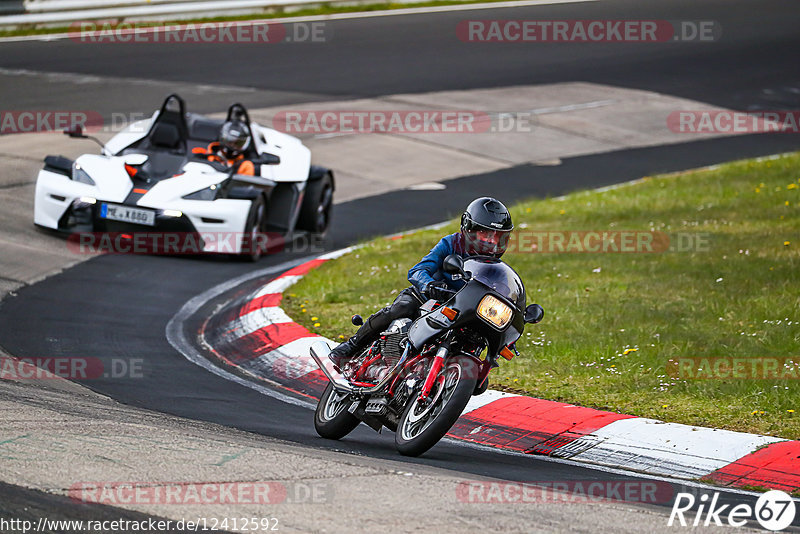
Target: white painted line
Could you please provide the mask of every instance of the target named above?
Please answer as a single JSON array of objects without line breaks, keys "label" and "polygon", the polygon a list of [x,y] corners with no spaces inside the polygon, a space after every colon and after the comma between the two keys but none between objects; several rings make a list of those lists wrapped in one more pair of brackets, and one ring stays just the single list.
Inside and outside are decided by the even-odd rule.
[{"label": "white painted line", "polygon": [[770,161],[787,157],[794,154],[791,152],[787,152],[789,153],[782,153],[759,157],[755,158],[756,163],[757,162]]},{"label": "white painted line", "polygon": [[442,183],[438,182],[424,182],[422,183],[415,184],[407,187],[408,190],[419,191],[425,191],[442,190],[446,189],[446,185]]},{"label": "white painted line", "polygon": [[618,100],[610,99],[606,100],[603,100],[552,107],[542,108],[529,110],[530,113],[539,115],[540,114],[545,114],[563,112],[595,108],[602,107],[618,103]]},{"label": "white painted line", "polygon": [[336,133],[317,134],[313,135],[313,139],[327,139],[334,138],[351,135],[356,135],[356,132],[338,132]]},{"label": "white painted line", "polygon": [[358,248],[351,246],[328,253],[321,256],[320,255],[318,259],[326,260],[330,260],[338,258]]}]

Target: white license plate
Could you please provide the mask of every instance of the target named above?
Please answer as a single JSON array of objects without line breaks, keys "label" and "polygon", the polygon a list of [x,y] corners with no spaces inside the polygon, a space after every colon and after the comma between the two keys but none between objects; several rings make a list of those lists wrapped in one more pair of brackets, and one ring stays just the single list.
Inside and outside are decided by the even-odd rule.
[{"label": "white license plate", "polygon": [[132,223],[151,226],[155,226],[155,212],[153,211],[125,206],[102,203],[101,208],[101,218]]}]

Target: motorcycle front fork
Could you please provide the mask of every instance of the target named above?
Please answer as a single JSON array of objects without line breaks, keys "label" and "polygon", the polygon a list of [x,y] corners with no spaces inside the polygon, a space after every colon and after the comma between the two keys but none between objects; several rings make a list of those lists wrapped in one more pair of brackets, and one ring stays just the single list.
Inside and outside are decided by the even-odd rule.
[{"label": "motorcycle front fork", "polygon": [[[443,367],[449,352],[449,346],[445,345],[438,349],[419,395],[419,400],[423,401],[427,400],[435,383]],[[492,368],[492,363],[487,360],[480,363],[477,375],[477,385],[483,384]]]},{"label": "motorcycle front fork", "polygon": [[445,344],[438,349],[426,378],[419,396],[419,401],[425,401],[429,396],[436,379],[441,371],[445,360],[449,352],[449,346]]}]

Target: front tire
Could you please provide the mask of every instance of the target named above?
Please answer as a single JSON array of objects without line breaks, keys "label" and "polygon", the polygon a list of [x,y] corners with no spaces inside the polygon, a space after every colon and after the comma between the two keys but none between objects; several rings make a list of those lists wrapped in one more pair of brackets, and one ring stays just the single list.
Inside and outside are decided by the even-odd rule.
[{"label": "front tire", "polygon": [[337,440],[342,438],[348,434],[357,427],[360,421],[347,410],[350,404],[347,394],[341,394],[335,391],[331,383],[328,383],[315,412],[314,424],[317,432],[322,438]]},{"label": "front tire", "polygon": [[396,447],[400,453],[406,456],[419,456],[435,445],[450,429],[460,416],[476,388],[477,377],[467,371],[475,366],[470,358],[463,356],[456,356],[448,361],[439,376],[444,380],[437,379],[429,401],[421,403],[416,392],[400,419],[395,436]]}]

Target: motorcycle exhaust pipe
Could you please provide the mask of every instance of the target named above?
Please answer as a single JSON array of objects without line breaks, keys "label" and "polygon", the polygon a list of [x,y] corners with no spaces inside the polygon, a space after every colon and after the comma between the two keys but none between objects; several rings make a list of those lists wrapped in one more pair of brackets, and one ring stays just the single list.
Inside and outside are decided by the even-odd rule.
[{"label": "motorcycle exhaust pipe", "polygon": [[351,385],[340,376],[334,376],[333,370],[328,368],[326,363],[331,361],[328,357],[332,349],[326,342],[319,342],[313,344],[310,348],[310,352],[311,356],[332,384],[335,390],[342,393],[355,393],[356,388]]},{"label": "motorcycle exhaust pipe", "polygon": [[410,342],[406,347],[402,356],[391,370],[384,377],[378,384],[372,387],[356,387],[352,385],[340,376],[334,376],[332,370],[328,368],[325,362],[330,361],[328,355],[332,349],[324,342],[320,342],[312,345],[310,349],[310,353],[312,357],[323,372],[330,381],[334,389],[341,393],[354,394],[361,395],[374,393],[380,390],[394,378],[402,368],[408,358],[410,350]]}]

